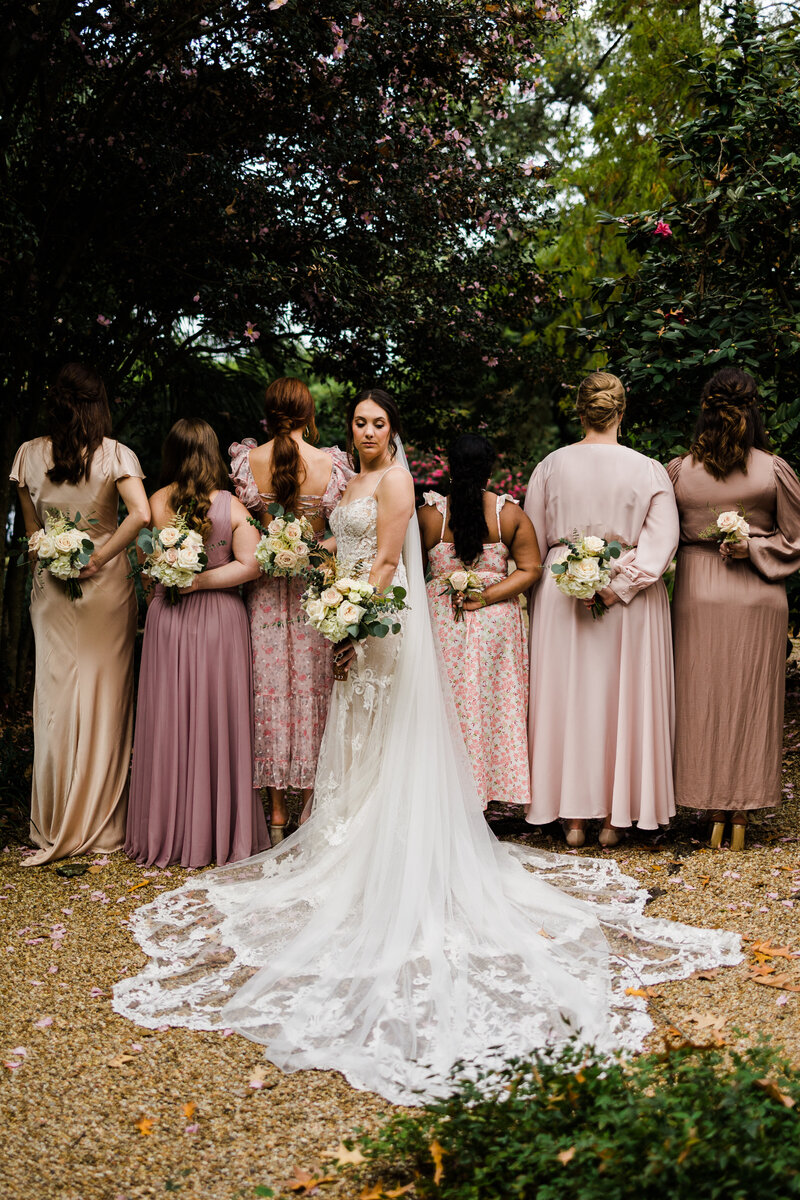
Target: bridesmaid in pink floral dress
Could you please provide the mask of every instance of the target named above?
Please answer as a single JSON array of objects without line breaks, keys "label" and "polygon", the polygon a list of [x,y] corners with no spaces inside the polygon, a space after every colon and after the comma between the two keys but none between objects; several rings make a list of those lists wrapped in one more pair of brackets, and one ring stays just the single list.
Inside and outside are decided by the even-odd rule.
[{"label": "bridesmaid in pink floral dress", "polygon": [[[333,682],[331,645],[306,624],[299,604],[305,586],[300,578],[272,578],[262,575],[248,587],[246,599],[251,626],[254,700],[254,786],[268,788],[271,803],[270,834],[273,844],[283,839],[287,817],[285,789],[301,789],[306,807],[311,796],[320,744],[326,721]],[[265,404],[267,424],[273,439],[259,447],[252,438],[230,446],[232,464],[231,475],[238,498],[263,523],[268,505],[275,502],[307,518],[321,536],[327,520],[354,472],[345,453],[335,448],[317,449],[309,443],[317,439],[313,398],[305,383],[295,378],[276,379],[267,390]]]},{"label": "bridesmaid in pink floral dress", "polygon": [[[542,570],[533,526],[511,497],[484,490],[492,469],[494,453],[485,438],[467,434],[456,439],[449,451],[450,499],[429,491],[418,514],[424,553],[430,568],[428,595],[478,793],[485,809],[491,803],[528,806],[531,800],[527,737],[528,650],[518,596],[537,581]],[[463,619],[456,620],[451,595],[446,593],[445,581],[453,571],[466,568],[479,576],[484,590],[479,600],[464,602]],[[513,557],[516,569],[508,573],[509,557]]]}]

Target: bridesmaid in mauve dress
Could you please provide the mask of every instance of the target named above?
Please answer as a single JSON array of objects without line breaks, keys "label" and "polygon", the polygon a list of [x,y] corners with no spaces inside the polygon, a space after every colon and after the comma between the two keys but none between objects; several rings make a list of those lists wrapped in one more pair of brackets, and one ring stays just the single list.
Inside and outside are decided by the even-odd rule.
[{"label": "bridesmaid in mauve dress", "polygon": [[[677,804],[712,812],[712,846],[720,846],[727,817],[732,821],[731,848],[743,849],[747,812],[778,806],[780,794],[785,668],[788,609],[784,580],[800,567],[800,481],[786,462],[771,454],[758,409],[757,387],[750,374],[727,367],[712,378],[703,391],[700,416],[691,453],[668,464],[682,524],[673,603],[676,694],[675,790]],[[722,511],[742,513],[750,526],[749,539],[726,545],[700,537]]]},{"label": "bridesmaid in mauve dress", "polygon": [[[63,367],[51,392],[50,435],[29,441],[19,448],[12,467],[28,536],[43,527],[48,508],[58,508],[72,519],[80,512],[79,524],[96,548],[81,577],[82,597],[71,602],[62,581],[34,566],[30,611],[35,639],[35,687],[33,703],[34,752],[30,838],[42,849],[23,863],[26,867],[81,853],[107,853],[121,849],[124,839],[128,773],[133,722],[133,657],[137,608],[125,550],[150,516],[137,455],[110,437],[111,420],[104,382],[94,371],[74,362]],[[119,499],[126,503],[127,515],[118,526]]]},{"label": "bridesmaid in mauve dress", "polygon": [[[531,663],[529,736],[532,771],[532,801],[527,820],[540,825],[563,817],[568,823],[567,842],[575,847],[584,844],[586,819],[601,819],[600,845],[615,845],[620,835],[615,831],[636,822],[641,830],[666,825],[674,813],[672,762],[674,707],[673,663],[668,599],[662,576],[678,544],[678,515],[669,478],[662,465],[616,442],[625,404],[625,393],[617,377],[598,371],[580,384],[576,407],[586,434],[583,441],[551,453],[533,472],[524,507],[534,525],[545,562],[531,617]],[[599,594],[608,610],[595,621],[585,603],[565,595],[556,586],[549,567],[565,548],[558,541],[574,532],[620,541],[628,548],[613,566],[611,584]]]},{"label": "bridesmaid in mauve dress", "polygon": [[[533,526],[511,497],[485,490],[495,457],[485,438],[469,434],[457,438],[449,449],[450,501],[434,492],[425,493],[426,506],[418,511],[424,558],[429,566],[428,599],[479,796],[485,810],[489,803],[529,806],[530,788],[527,739],[528,649],[518,597],[538,580],[541,568]],[[454,570],[465,568],[478,574],[484,589],[480,599],[464,603],[464,620],[455,620],[451,597],[445,593],[444,581]],[[512,555],[515,568],[509,575],[508,562]]]},{"label": "bridesmaid in mauve dress", "polygon": [[[254,786],[270,791],[270,834],[274,843],[283,838],[288,817],[285,798],[286,788],[301,790],[305,817],[309,812],[318,755],[334,682],[331,644],[307,624],[299,602],[307,584],[301,577],[291,578],[260,576],[248,587],[246,598],[251,627],[253,666],[255,733]],[[263,524],[271,520],[266,507],[274,502],[308,519],[320,537],[328,518],[354,472],[346,455],[336,448],[317,449],[309,443],[317,439],[313,396],[300,379],[282,378],[272,382],[266,392],[265,409],[271,441],[259,446],[252,438],[230,446],[231,475],[238,498]]]},{"label": "bridesmaid in mauve dress", "polygon": [[246,610],[236,588],[257,573],[254,554],[259,534],[248,522],[246,509],[226,490],[227,473],[213,429],[201,419],[178,420],[164,444],[162,478],[172,481],[151,497],[153,521],[159,529],[168,524],[181,507],[203,537],[209,562],[174,606],[168,602],[162,585],[157,585],[147,613],[139,684],[126,853],[141,864],[163,867],[178,862],[185,867],[203,867],[213,861],[220,865],[249,857],[270,846],[259,793],[252,787],[252,711],[249,632]]}]

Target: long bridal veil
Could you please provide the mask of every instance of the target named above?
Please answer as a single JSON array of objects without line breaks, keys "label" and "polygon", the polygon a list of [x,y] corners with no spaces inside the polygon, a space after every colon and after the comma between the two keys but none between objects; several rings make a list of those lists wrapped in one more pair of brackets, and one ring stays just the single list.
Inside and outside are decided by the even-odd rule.
[{"label": "long bridal veil", "polygon": [[639,1047],[651,1025],[642,1001],[625,990],[740,959],[737,936],[644,917],[645,893],[611,861],[549,854],[495,840],[484,821],[428,610],[417,522],[411,519],[403,548],[409,604],[400,641],[365,647],[349,683],[337,684],[320,757],[315,807],[310,820],[280,846],[239,864],[206,872],[134,913],[130,928],[150,959],[141,974],[115,985],[114,1009],[146,1027],[169,1024],[205,1029],[229,1027],[266,1046],[266,1057],[285,1070],[321,1068],[341,1070],[353,1085],[411,1105],[444,1091],[447,1072],[457,1058],[485,1063],[575,1035],[601,1048]]}]

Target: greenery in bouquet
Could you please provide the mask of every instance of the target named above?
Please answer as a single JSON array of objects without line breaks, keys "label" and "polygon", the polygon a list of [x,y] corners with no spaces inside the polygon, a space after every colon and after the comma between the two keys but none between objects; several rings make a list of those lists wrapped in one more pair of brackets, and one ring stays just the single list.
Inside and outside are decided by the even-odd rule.
[{"label": "greenery in bouquet", "polygon": [[324,566],[330,556],[319,543],[308,519],[286,511],[280,503],[271,503],[267,510],[273,519],[265,526],[253,518],[249,518],[250,523],[256,527],[262,535],[255,552],[255,557],[263,573],[271,577],[284,577],[303,576]]},{"label": "greenery in bouquet", "polygon": [[143,573],[162,585],[169,604],[176,604],[180,599],[180,589],[190,585],[195,575],[203,571],[207,563],[207,559],[202,536],[188,525],[187,515],[181,508],[169,524],[161,528],[143,529],[138,536],[137,544],[144,554],[144,562],[133,571]]},{"label": "greenery in bouquet", "polygon": [[[38,570],[45,570],[65,583],[68,597],[73,601],[81,597],[83,593],[78,577],[83,568],[87,566],[94,549],[94,544],[84,531],[78,528],[77,524],[82,518],[78,511],[73,520],[57,508],[47,509],[44,527],[37,530],[26,540],[28,553],[35,556]],[[96,524],[96,519],[86,518],[89,524]]]},{"label": "greenery in bouquet", "polygon": [[715,521],[701,531],[699,538],[706,540],[715,540],[721,543],[737,543],[749,537],[750,531],[750,526],[746,519],[742,506],[740,504],[739,511],[728,510],[717,513]]},{"label": "greenery in bouquet", "polygon": [[564,595],[581,600],[594,599],[591,611],[593,620],[603,615],[606,608],[597,594],[610,583],[611,575],[611,560],[619,557],[622,552],[622,544],[615,540],[608,541],[597,536],[580,534],[575,530],[571,539],[563,538],[559,541],[567,548],[550,567],[555,582]]},{"label": "greenery in bouquet", "polygon": [[341,574],[328,582],[313,581],[303,596],[302,605],[308,622],[331,642],[338,643],[348,638],[359,640],[372,636],[382,638],[391,633],[399,633],[401,626],[396,616],[405,606],[406,589],[394,585],[381,594],[369,582]]}]

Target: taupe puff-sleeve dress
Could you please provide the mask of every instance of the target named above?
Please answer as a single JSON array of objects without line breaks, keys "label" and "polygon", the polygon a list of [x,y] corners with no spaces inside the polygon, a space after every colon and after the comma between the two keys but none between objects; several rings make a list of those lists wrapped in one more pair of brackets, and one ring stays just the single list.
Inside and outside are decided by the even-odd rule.
[{"label": "taupe puff-sleeve dress", "polygon": [[[137,613],[128,557],[122,552],[82,584],[83,597],[71,602],[62,582],[43,570],[34,570],[30,610],[35,639],[34,748],[31,812],[31,839],[43,849],[25,865],[46,862],[86,852],[112,852],[122,848],[125,836],[128,773],[132,741],[133,655]],[[80,511],[80,525],[99,549],[117,529],[119,500],[115,481],[127,477],[144,477],[136,455],[118,442],[106,438],[94,453],[88,482],[53,484],[46,475],[52,464],[50,439],[38,438],[21,445],[12,466],[11,479],[27,488],[39,521],[44,524],[47,508],[58,508],[73,518]],[[93,518],[99,523],[90,526],[85,518]]]},{"label": "taupe puff-sleeve dress", "polygon": [[[734,471],[720,481],[689,456],[671,461],[667,468],[674,487],[682,524],[672,611],[676,681],[675,795],[677,804],[698,809],[746,811],[779,805],[788,611],[784,580],[800,567],[800,481],[786,462],[761,450],[750,451],[747,472]],[[718,543],[701,540],[700,533],[714,522],[719,511],[742,510],[751,527],[750,560],[723,560]]]}]

